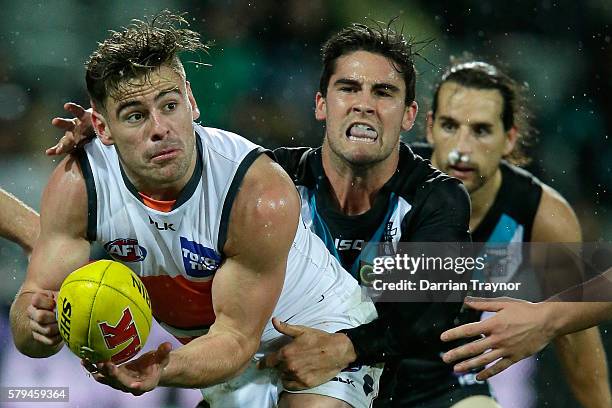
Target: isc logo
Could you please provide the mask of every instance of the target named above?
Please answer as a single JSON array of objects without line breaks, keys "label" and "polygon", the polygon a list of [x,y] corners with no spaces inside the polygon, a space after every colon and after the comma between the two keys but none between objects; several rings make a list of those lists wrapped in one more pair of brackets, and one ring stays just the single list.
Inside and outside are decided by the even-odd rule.
[{"label": "isc logo", "polygon": [[341,251],[354,249],[352,250],[357,250],[361,251],[363,247],[364,241],[365,240],[360,239],[354,240],[344,239],[340,239],[336,238],[334,243],[337,250]]},{"label": "isc logo", "polygon": [[147,252],[145,248],[139,245],[137,239],[121,238],[109,242],[104,245],[104,248],[111,257],[116,260],[126,262],[137,262],[145,259]]},{"label": "isc logo", "polygon": [[141,348],[141,341],[129,307],[123,310],[122,316],[118,323],[114,326],[106,322],[101,322],[97,324],[100,329],[104,338],[105,343],[108,349],[112,349],[128,341],[131,341],[125,348],[118,353],[112,356],[111,360],[116,364],[122,363],[128,360],[138,352]]}]

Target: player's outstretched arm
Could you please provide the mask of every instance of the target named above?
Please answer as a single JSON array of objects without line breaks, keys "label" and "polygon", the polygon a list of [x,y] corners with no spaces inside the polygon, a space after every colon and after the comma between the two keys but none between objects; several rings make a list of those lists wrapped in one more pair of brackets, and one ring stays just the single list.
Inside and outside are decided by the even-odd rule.
[{"label": "player's outstretched arm", "polygon": [[[444,332],[440,338],[444,341],[452,341],[484,335],[484,338],[448,351],[443,358],[446,363],[460,362],[455,365],[455,371],[461,372],[482,367],[503,356],[503,359],[483,370],[476,377],[480,380],[485,380],[501,372],[515,363],[541,350],[556,337],[590,328],[606,320],[612,320],[612,302],[565,302],[563,292],[543,302],[533,303],[511,298],[466,298],[465,306],[482,311],[496,312],[494,316],[486,320],[463,325]],[[588,292],[609,300],[612,293],[600,294],[602,286],[609,289],[612,284],[612,269],[580,286],[580,293]]]},{"label": "player's outstretched arm", "polygon": [[48,156],[54,156],[69,153],[75,149],[79,145],[86,143],[95,137],[94,129],[93,128],[91,118],[92,108],[87,109],[73,102],[64,103],[64,109],[68,112],[73,115],[73,118],[63,118],[57,117],[52,119],[51,124],[65,133],[56,144],[45,151]]},{"label": "player's outstretched arm", "polygon": [[155,358],[148,356],[146,361],[139,359],[122,366],[116,366],[110,363],[99,364],[97,368],[100,372],[93,375],[97,380],[117,388],[137,395],[152,389],[158,385],[194,388],[201,388],[222,382],[239,374],[247,365],[258,348],[263,330],[273,311],[283,286],[288,254],[294,238],[299,218],[299,200],[293,183],[280,167],[264,155],[254,162],[244,179],[231,211],[227,242],[223,248],[227,258],[216,274],[213,282],[212,295],[216,319],[208,334],[202,336],[175,350],[159,349]]},{"label": "player's outstretched arm", "polygon": [[533,303],[522,300],[509,298],[493,298],[489,299],[467,297],[464,304],[469,308],[481,311],[496,312],[494,316],[485,320],[466,324],[446,331],[441,335],[441,339],[447,342],[484,335],[484,337],[446,352],[443,356],[443,360],[447,363],[461,361],[454,366],[455,372],[464,372],[468,370],[480,368],[497,360],[499,361],[478,373],[477,380],[484,380],[504,370],[513,364],[543,349],[558,333],[553,320],[554,308],[542,303]]},{"label": "player's outstretched arm", "polygon": [[[609,403],[610,397],[604,353],[597,329],[573,333],[595,325],[599,321],[612,316],[610,303],[563,303],[564,294],[560,294],[537,304],[507,298],[493,299],[468,299],[467,305],[478,310],[496,312],[496,315],[486,320],[457,327],[442,334],[442,340],[449,341],[483,335],[483,338],[449,351],[442,357],[449,363],[466,359],[454,367],[457,372],[477,368],[496,361],[477,375],[478,380],[484,380],[504,370],[513,364],[539,351],[555,338],[570,333],[556,341],[557,349],[575,395],[584,406],[601,406]],[[544,192],[534,228],[534,240],[552,242],[560,236],[573,241],[580,241],[580,230],[576,218],[571,209],[557,193],[548,188]],[[594,295],[603,287],[607,290],[611,287],[603,275],[581,286],[581,290]],[[585,370],[592,375],[579,377],[571,373],[581,373]],[[577,370],[580,365],[584,370]],[[575,356],[580,356],[579,362]]]},{"label": "player's outstretched arm", "polygon": [[15,242],[21,246],[28,255],[31,253],[40,230],[38,213],[12,195],[0,188],[0,236]]},{"label": "player's outstretched arm", "polygon": [[41,233],[33,251],[25,281],[17,294],[10,311],[10,321],[15,345],[22,353],[32,357],[47,357],[57,352],[62,346],[54,311],[56,295],[65,277],[71,272],[87,262],[89,255],[89,243],[85,238],[87,226],[87,196],[84,179],[74,157],[66,157],[54,171],[43,194],[41,205]]}]

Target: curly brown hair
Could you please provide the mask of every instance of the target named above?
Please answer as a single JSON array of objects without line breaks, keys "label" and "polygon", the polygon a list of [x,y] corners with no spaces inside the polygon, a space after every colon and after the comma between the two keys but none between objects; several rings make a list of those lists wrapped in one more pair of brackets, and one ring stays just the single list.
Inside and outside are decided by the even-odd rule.
[{"label": "curly brown hair", "polygon": [[184,78],[185,72],[178,55],[182,52],[208,51],[210,44],[203,44],[200,40],[200,35],[196,32],[180,26],[189,25],[186,19],[181,15],[165,10],[150,18],[142,20],[133,20],[129,26],[120,31],[110,31],[110,36],[98,45],[97,49],[92,53],[86,63],[86,85],[91,99],[99,108],[104,108],[107,96],[119,97],[122,91],[136,79],[147,80],[150,73],[164,65],[169,66]]}]

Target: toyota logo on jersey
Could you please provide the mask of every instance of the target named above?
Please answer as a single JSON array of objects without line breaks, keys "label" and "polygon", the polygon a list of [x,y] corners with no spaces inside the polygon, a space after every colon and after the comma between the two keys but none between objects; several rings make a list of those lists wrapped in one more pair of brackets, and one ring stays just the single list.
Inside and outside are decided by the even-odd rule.
[{"label": "toyota logo on jersey", "polygon": [[116,239],[105,244],[104,248],[109,255],[115,260],[125,262],[136,262],[143,261],[148,253],[145,248],[139,245],[137,239],[123,238],[120,239]]},{"label": "toyota logo on jersey", "polygon": [[187,275],[199,278],[208,277],[214,274],[221,264],[221,256],[217,252],[198,243],[187,239],[183,237],[180,237],[181,248],[184,265]]}]

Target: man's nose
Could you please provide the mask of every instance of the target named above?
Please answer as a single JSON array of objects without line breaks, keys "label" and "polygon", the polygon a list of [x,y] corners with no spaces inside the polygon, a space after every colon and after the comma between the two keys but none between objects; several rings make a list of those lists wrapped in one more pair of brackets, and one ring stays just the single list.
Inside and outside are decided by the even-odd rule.
[{"label": "man's nose", "polygon": [[365,114],[369,115],[374,113],[375,109],[374,108],[374,103],[372,97],[366,92],[361,92],[354,104],[352,109],[354,113]]},{"label": "man's nose", "polygon": [[169,128],[165,119],[161,112],[154,111],[150,113],[151,127],[151,139],[154,141],[162,139],[167,136],[169,132]]}]

